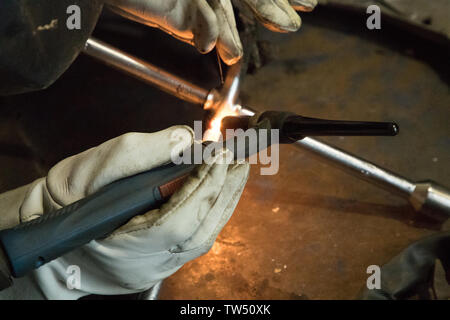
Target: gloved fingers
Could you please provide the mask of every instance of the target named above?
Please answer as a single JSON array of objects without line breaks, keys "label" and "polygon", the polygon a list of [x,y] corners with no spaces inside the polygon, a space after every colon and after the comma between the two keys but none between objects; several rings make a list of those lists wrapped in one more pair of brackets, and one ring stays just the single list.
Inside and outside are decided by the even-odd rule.
[{"label": "gloved fingers", "polygon": [[46,186],[53,200],[62,206],[67,205],[95,192],[102,187],[116,180],[158,167],[169,162],[174,148],[181,150],[192,144],[194,135],[192,129],[186,126],[174,126],[155,133],[128,133],[110,140],[98,146],[74,156],[65,159],[58,163],[49,171],[46,181]]},{"label": "gloved fingers", "polygon": [[[216,44],[219,54],[224,62],[230,65],[238,61],[243,56],[243,48],[236,27],[236,23],[231,2],[232,0],[112,0],[105,0],[112,10],[125,17],[150,26],[158,28],[180,40],[194,45],[200,52],[206,53],[212,50]],[[301,25],[301,19],[294,10],[311,11],[317,4],[317,0],[234,0],[240,8],[240,2],[245,3],[253,12],[257,19],[261,21],[264,26],[273,31],[282,32],[296,31]]]},{"label": "gloved fingers", "polygon": [[[108,295],[117,295],[141,292],[152,287],[156,283],[177,271],[182,265],[175,267],[170,263],[174,256],[168,253],[155,255],[152,259],[134,259],[132,254],[123,251],[111,249],[94,240],[88,244],[46,264],[34,271],[35,280],[48,299],[69,299],[74,300],[89,294]],[[81,278],[80,288],[68,289],[66,284],[69,277],[68,271],[70,267],[79,266]]]},{"label": "gloved fingers", "polygon": [[26,197],[28,193],[30,188],[34,184],[29,184],[1,194],[0,195],[1,210],[0,217],[0,230],[10,228],[17,225],[21,222],[20,214],[18,214]]},{"label": "gloved fingers", "polygon": [[[185,244],[191,244],[192,237],[196,239],[215,238],[217,225],[223,226],[231,214],[239,198],[240,193],[247,178],[247,170],[229,170],[229,165],[217,163],[217,157],[212,164],[203,164],[189,177],[181,189],[176,192],[161,208],[133,218],[124,226],[120,228],[104,241],[114,240],[110,243],[113,247],[124,246],[138,252],[144,255],[154,252],[163,251],[179,252],[185,250]],[[197,243],[201,240],[192,240]],[[189,245],[188,250],[194,246]]]},{"label": "gloved fingers", "polygon": [[196,231],[188,240],[183,243],[179,244],[177,248],[178,252],[186,253],[200,249],[200,252],[196,254],[197,256],[206,253],[211,248],[220,232],[231,217],[237,205],[246,183],[249,173],[249,163],[243,162],[245,163],[229,165],[226,179],[221,192],[217,198],[208,215],[204,218]]},{"label": "gloved fingers", "polygon": [[[55,281],[64,284],[65,276],[62,272],[65,268],[65,261],[84,261],[80,266],[85,277],[80,290],[77,294],[82,295],[86,292],[102,294],[121,294],[140,291],[148,288],[177,271],[185,263],[205,253],[211,246],[218,234],[230,217],[237,203],[248,176],[248,164],[230,165],[220,163],[218,154],[211,162],[201,165],[187,180],[181,189],[176,192],[167,203],[160,208],[134,218],[105,239],[95,240],[55,261],[37,270],[37,274],[42,274],[40,282],[47,281],[48,277],[43,270],[48,269]],[[72,293],[59,290],[60,295],[71,297]],[[52,296],[51,287],[46,294]]]},{"label": "gloved fingers", "polygon": [[195,24],[193,29],[194,37],[194,46],[202,53],[208,53],[215,47],[219,33],[220,28],[217,22],[217,18],[215,15],[213,10],[205,0],[195,0],[198,4],[198,12]]},{"label": "gloved fingers", "polygon": [[219,33],[219,29],[216,17],[212,9],[205,0],[106,0],[112,10],[129,19],[154,27],[158,28],[180,40],[194,45],[200,52],[205,53],[211,51],[215,46]]},{"label": "gloved fingers", "polygon": [[290,5],[296,10],[299,11],[309,12],[311,11],[317,6],[318,2],[317,0],[289,0]]},{"label": "gloved fingers", "polygon": [[224,62],[229,65],[236,63],[243,55],[243,49],[239,35],[237,30],[235,18],[232,5],[230,0],[210,0],[209,2],[216,15],[217,21],[219,28],[219,34],[216,46],[217,51]]},{"label": "gloved fingers", "polygon": [[172,195],[168,202],[162,205],[160,209],[153,210],[143,215],[134,217],[128,223],[117,230],[104,241],[114,240],[115,245],[130,249],[146,254],[160,251],[175,250],[178,244],[182,243],[189,239],[195,232],[212,207],[222,191],[226,179],[227,171],[227,165],[222,165],[215,163],[209,164],[204,164],[198,167],[194,171],[179,190]]},{"label": "gloved fingers", "polygon": [[242,164],[232,165],[228,166],[228,174],[222,191],[208,214],[193,235],[183,243],[179,243],[176,247],[169,252],[159,253],[160,258],[164,260],[164,265],[160,265],[156,270],[172,270],[179,267],[192,260],[208,252],[213,245],[218,235],[232,215],[241,195],[248,177],[249,167],[247,162]]},{"label": "gloved fingers", "polygon": [[288,0],[240,0],[245,2],[252,10],[258,20],[267,28],[272,31],[279,32],[289,32],[298,30],[301,25],[301,18],[295,11],[293,7],[289,4]]},{"label": "gloved fingers", "polygon": [[[205,253],[212,245],[218,234],[230,217],[238,201],[248,175],[248,164],[230,165],[220,163],[221,156],[219,153],[213,160],[200,166],[188,179],[181,189],[162,207],[132,219],[107,238],[93,241],[43,266],[35,271],[36,280],[47,297],[57,297],[61,299],[74,299],[90,293],[105,294],[122,294],[141,291],[148,288],[177,271],[184,263]],[[81,288],[73,290],[66,289],[67,267],[74,265],[79,266],[81,273]],[[36,185],[43,185],[40,180]]]},{"label": "gloved fingers", "polygon": [[44,177],[36,180],[30,184],[26,186],[27,188],[26,195],[19,209],[19,215],[20,223],[26,222],[40,217],[45,212],[50,212],[61,208],[61,205],[53,200],[49,192],[47,187],[46,178]]}]

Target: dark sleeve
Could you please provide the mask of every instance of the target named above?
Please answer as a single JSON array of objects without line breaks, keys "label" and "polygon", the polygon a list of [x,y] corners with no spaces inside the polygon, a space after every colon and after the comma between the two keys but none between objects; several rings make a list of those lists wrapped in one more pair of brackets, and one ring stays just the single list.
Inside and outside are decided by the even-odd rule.
[{"label": "dark sleeve", "polygon": [[[102,9],[102,1],[98,0],[0,0],[0,95],[6,95],[22,93],[46,88],[54,82],[72,63],[82,49],[87,39],[92,32]],[[66,27],[66,21],[72,15],[67,13],[67,8],[71,5],[77,5],[81,10],[81,28],[70,30]]]},{"label": "dark sleeve", "polygon": [[[360,299],[376,300],[385,299],[393,300],[414,299],[440,299],[439,294],[437,294],[435,286],[437,282],[442,280],[435,272],[438,261],[443,267],[444,278],[447,288],[450,283],[450,231],[445,231],[429,236],[412,244],[381,268],[381,289],[370,290],[366,288],[362,292]],[[446,295],[449,290],[447,289],[445,295]]]}]

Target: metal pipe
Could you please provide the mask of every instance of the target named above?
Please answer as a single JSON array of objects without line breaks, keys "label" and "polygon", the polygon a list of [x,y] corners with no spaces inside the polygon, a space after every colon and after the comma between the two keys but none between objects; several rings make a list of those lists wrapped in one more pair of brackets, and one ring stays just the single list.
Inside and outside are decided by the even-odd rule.
[{"label": "metal pipe", "polygon": [[404,197],[408,197],[414,192],[415,184],[402,177],[365,160],[319,141],[308,137],[304,138],[304,139],[296,141],[295,146],[309,151],[322,159],[326,160],[333,165],[337,165],[341,168],[356,176],[397,194]]},{"label": "metal pipe", "polygon": [[424,213],[437,220],[443,221],[450,218],[450,192],[443,187],[432,181],[417,182],[413,182],[384,168],[378,166],[370,162],[314,139],[308,137],[301,140],[296,141],[295,146],[308,151],[331,164],[344,170],[355,176],[399,195],[408,200],[415,210]]},{"label": "metal pipe", "polygon": [[138,299],[139,300],[158,300],[159,295],[163,280],[162,280],[158,282],[153,286],[153,287],[148,290],[143,292],[139,294]]},{"label": "metal pipe", "polygon": [[162,90],[183,100],[196,104],[204,104],[208,97],[209,91],[197,86],[163,70],[145,61],[130,55],[108,44],[93,38],[89,38],[85,44],[84,53],[128,74],[153,85]]},{"label": "metal pipe", "polygon": [[[450,217],[450,192],[442,186],[430,181],[415,183],[405,178],[351,154],[312,138],[308,137],[297,141],[294,145],[310,152],[320,158],[349,172],[353,175],[397,194],[407,199],[416,210],[441,219]],[[239,65],[230,69],[224,87],[220,90],[215,89],[208,91],[198,87],[163,70],[100,41],[91,38],[87,42],[84,52],[89,55],[126,73],[136,77],[186,101],[201,105],[207,109],[224,99],[234,103],[238,94],[240,69]],[[243,115],[254,115],[255,111],[235,103],[233,107]]]}]

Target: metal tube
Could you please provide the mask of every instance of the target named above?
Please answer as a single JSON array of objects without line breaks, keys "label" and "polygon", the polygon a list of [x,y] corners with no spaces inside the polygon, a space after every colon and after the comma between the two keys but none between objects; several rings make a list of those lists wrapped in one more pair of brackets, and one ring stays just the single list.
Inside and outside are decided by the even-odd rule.
[{"label": "metal tube", "polygon": [[146,291],[139,294],[138,300],[158,300],[159,295],[163,280],[162,280],[158,282],[153,286],[153,287]]},{"label": "metal tube", "polygon": [[402,196],[407,198],[414,192],[415,184],[406,179],[376,165],[336,148],[315,139],[307,137],[306,138],[296,141],[295,146],[309,151],[333,165],[337,165],[350,173],[390,191],[394,192]]},{"label": "metal tube", "polygon": [[99,40],[90,37],[85,44],[84,53],[137,78],[151,84],[164,91],[181,99],[191,103],[203,105],[207,99],[209,91],[199,87],[161,69],[145,61],[130,55]]}]

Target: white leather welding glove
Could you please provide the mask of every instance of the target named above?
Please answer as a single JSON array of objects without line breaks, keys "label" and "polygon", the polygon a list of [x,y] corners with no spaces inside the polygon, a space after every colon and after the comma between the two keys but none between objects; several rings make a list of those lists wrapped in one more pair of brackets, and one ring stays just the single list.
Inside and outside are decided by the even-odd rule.
[{"label": "white leather welding glove", "polygon": [[[86,245],[44,265],[32,272],[27,290],[42,293],[47,299],[76,299],[89,294],[110,295],[126,294],[144,291],[175,272],[185,263],[207,252],[213,244],[218,234],[231,216],[239,199],[247,179],[249,168],[248,164],[221,164],[217,161],[212,161],[192,173],[183,186],[160,208],[135,217],[106,238],[92,241]],[[108,141],[77,155],[64,159],[52,168],[47,176],[21,188],[0,195],[0,228],[6,228],[41,216],[81,199],[113,181],[157,167],[170,162],[172,149],[190,146],[193,141],[193,131],[187,126],[176,126],[156,133],[129,133]],[[17,287],[0,292],[0,297],[20,298],[21,293],[29,298],[30,294],[24,291],[24,280],[19,279]],[[69,289],[67,282],[73,271],[69,266],[78,266],[80,271],[80,288]]]},{"label": "white leather welding glove", "polygon": [[127,18],[162,30],[181,40],[194,45],[200,52],[205,53],[211,51],[216,45],[219,54],[225,63],[232,64],[238,61],[243,53],[242,45],[237,31],[232,2],[237,6],[244,5],[251,9],[257,19],[272,31],[283,32],[297,31],[301,24],[301,20],[295,10],[310,11],[317,5],[317,0],[105,0],[112,10]]}]

